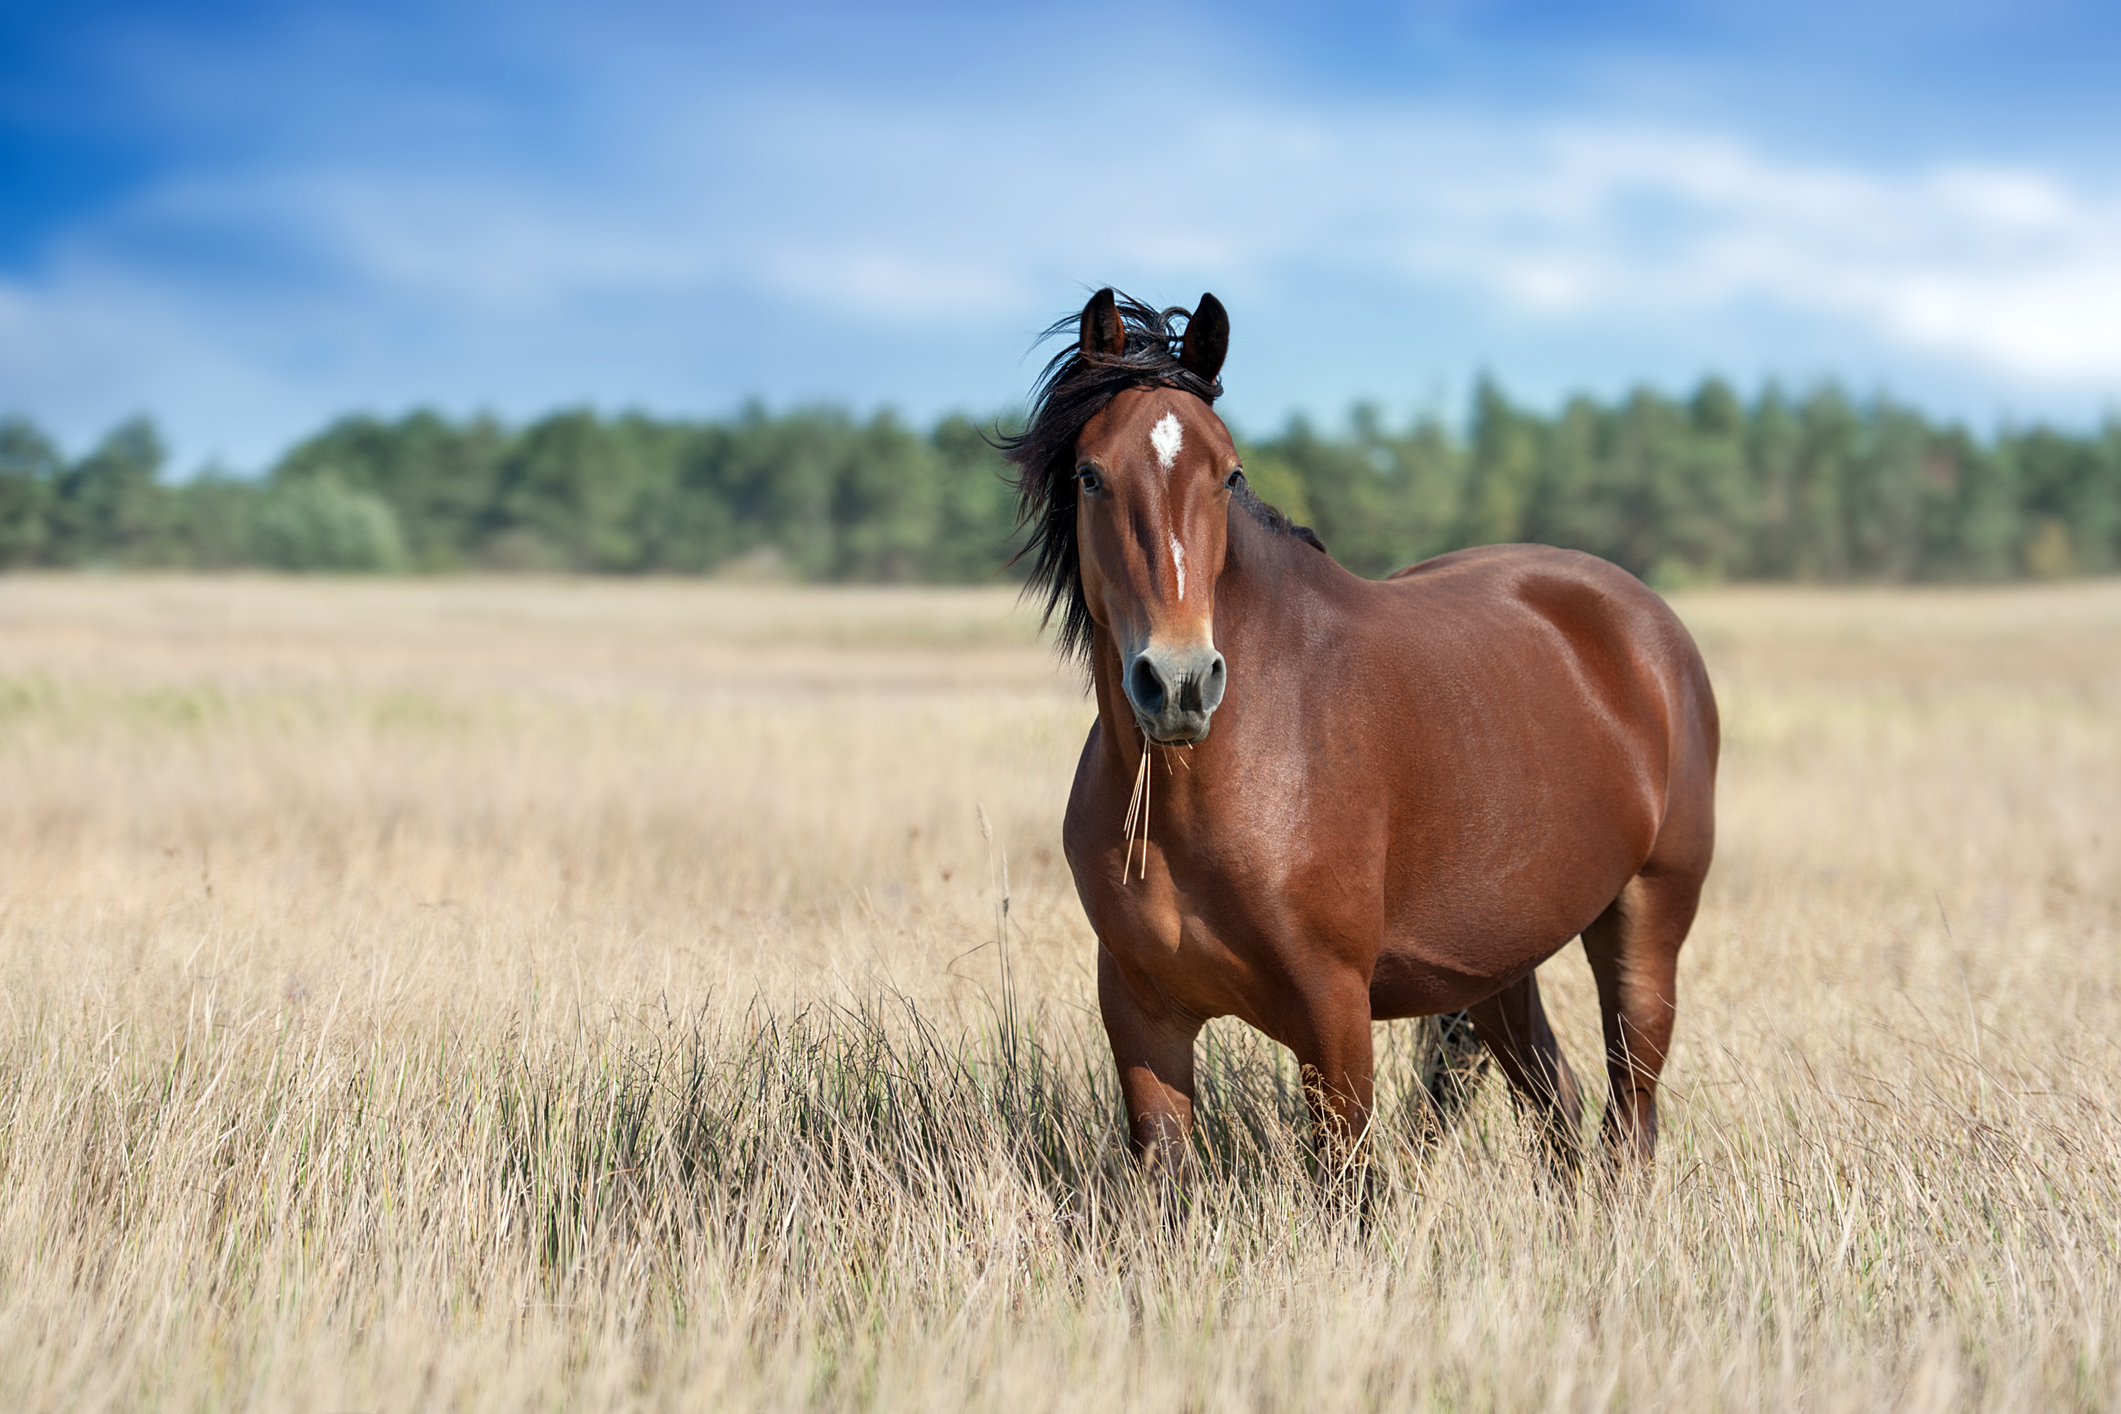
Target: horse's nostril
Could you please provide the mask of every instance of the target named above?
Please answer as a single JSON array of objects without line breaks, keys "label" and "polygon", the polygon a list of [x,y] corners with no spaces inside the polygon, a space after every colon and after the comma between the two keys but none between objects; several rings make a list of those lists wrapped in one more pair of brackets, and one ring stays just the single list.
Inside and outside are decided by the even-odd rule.
[{"label": "horse's nostril", "polygon": [[1221,653],[1216,653],[1208,668],[1201,691],[1203,709],[1212,712],[1218,707],[1223,698],[1227,683],[1226,662]]},{"label": "horse's nostril", "polygon": [[1160,714],[1164,709],[1166,690],[1161,677],[1145,654],[1136,658],[1129,671],[1127,684],[1128,693],[1137,709],[1152,716]]}]

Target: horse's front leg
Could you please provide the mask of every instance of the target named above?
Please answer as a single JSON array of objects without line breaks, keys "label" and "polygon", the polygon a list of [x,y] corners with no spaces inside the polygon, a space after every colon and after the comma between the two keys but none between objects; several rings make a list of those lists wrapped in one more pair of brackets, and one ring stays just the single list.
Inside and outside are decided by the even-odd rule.
[{"label": "horse's front leg", "polygon": [[1146,1171],[1170,1182],[1184,1170],[1192,1125],[1195,1083],[1194,1044],[1203,1023],[1154,993],[1147,995],[1128,979],[1108,949],[1100,947],[1098,984],[1101,1014],[1114,1055],[1129,1121],[1131,1148]]},{"label": "horse's front leg", "polygon": [[1314,1123],[1321,1178],[1338,1191],[1355,1194],[1366,1188],[1366,1141],[1373,1107],[1374,1073],[1371,1006],[1368,979],[1350,971],[1304,991],[1302,1008],[1291,1031],[1290,1045],[1299,1064]]}]

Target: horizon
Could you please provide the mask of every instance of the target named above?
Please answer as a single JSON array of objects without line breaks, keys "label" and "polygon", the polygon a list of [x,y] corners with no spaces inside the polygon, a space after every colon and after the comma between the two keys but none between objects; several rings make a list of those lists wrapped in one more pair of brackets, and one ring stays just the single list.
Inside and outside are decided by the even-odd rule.
[{"label": "horizon", "polygon": [[[1439,410],[1431,402],[1356,396],[1335,414],[1292,407],[1271,425],[1254,425],[1226,415],[1219,399],[1215,410],[1240,446],[1270,445],[1285,439],[1299,420],[1330,441],[1361,436],[1358,423],[1368,411],[1386,438],[1411,436],[1427,425],[1437,427],[1457,445],[1469,439],[1480,382],[1486,377],[1515,411],[1552,422],[1575,400],[1588,400],[1602,411],[1616,411],[1629,399],[1644,392],[1681,407],[1712,381],[1726,385],[1750,413],[1772,392],[1797,405],[1831,391],[1862,413],[1889,407],[1913,412],[1939,433],[1964,432],[1983,442],[2049,430],[2074,439],[2097,438],[2121,427],[2121,407],[2111,408],[2078,426],[2059,419],[1994,417],[1985,421],[1948,414],[1881,389],[1865,392],[1830,376],[1801,386],[1770,374],[1750,387],[1711,371],[1674,387],[1638,382],[1603,396],[1587,389],[1566,389],[1548,401],[1521,397],[1506,381],[1483,372],[1466,379],[1454,402]],[[749,394],[717,410],[668,410],[633,404],[575,401],[508,415],[483,407],[453,409],[422,401],[388,409],[356,407],[333,413],[292,435],[262,461],[242,467],[212,457],[187,465],[172,454],[161,479],[178,485],[204,475],[247,481],[265,479],[288,454],[342,423],[364,419],[389,426],[426,413],[458,426],[487,420],[514,436],[549,419],[584,413],[607,423],[635,417],[668,425],[732,425],[756,409],[769,420],[814,412],[844,415],[855,426],[887,416],[923,436],[950,419],[961,418],[981,431],[993,431],[1024,411],[1023,402],[1000,408],[943,407],[920,418],[891,403],[859,404],[827,398],[777,402]],[[139,409],[76,443],[59,437],[27,414],[0,409],[0,420],[19,416],[50,437],[65,461],[78,461],[121,425],[142,418],[166,439],[166,428],[152,409]]]}]

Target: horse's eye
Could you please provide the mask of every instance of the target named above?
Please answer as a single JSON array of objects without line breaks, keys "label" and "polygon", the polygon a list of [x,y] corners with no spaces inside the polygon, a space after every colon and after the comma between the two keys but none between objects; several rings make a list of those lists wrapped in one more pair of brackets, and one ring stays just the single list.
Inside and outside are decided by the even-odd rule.
[{"label": "horse's eye", "polygon": [[1225,488],[1235,491],[1244,482],[1244,474],[1241,467],[1231,471],[1225,480]]},{"label": "horse's eye", "polygon": [[1083,492],[1094,494],[1102,488],[1102,481],[1095,467],[1084,466],[1077,469],[1076,478]]}]

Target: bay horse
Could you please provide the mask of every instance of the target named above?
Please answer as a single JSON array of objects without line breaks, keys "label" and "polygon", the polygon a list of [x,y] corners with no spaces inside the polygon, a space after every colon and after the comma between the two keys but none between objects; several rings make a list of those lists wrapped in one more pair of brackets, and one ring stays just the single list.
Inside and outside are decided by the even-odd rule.
[{"label": "bay horse", "polygon": [[1025,427],[1001,443],[1015,470],[1031,577],[1064,656],[1086,661],[1098,711],[1080,757],[1063,829],[1065,854],[1098,943],[1098,994],[1138,1158],[1168,1175],[1183,1165],[1193,1115],[1195,1039],[1207,1019],[1234,1014],[1290,1049],[1301,1066],[1322,1156],[1356,1157],[1373,1103],[1372,1021],[1465,1011],[1564,1172],[1575,1171],[1580,1108],[1576,1083],[1544,1013],[1534,969],[1580,935],[1596,981],[1612,1095],[1601,1132],[1615,1161],[1648,1161],[1656,1140],[1656,1089],[1673,1031],[1676,966],[1712,856],[1719,719],[1706,668],[1687,630],[1661,599],[1624,570],[1590,555],[1528,544],[1459,550],[1373,582],[1341,568],[1316,537],[1252,494],[1229,431],[1214,412],[1230,325],[1219,300],[1159,311],[1105,288],[1048,332],[1077,334],[1041,375]]}]

